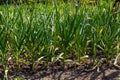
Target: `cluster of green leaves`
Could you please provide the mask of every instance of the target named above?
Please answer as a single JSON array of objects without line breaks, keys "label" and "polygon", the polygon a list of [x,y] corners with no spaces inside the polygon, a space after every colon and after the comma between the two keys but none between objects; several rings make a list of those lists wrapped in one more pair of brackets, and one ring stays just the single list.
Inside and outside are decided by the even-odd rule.
[{"label": "cluster of green leaves", "polygon": [[[34,66],[35,62],[43,59],[47,64],[50,61],[55,61],[61,59],[65,62],[65,60],[69,58],[69,56],[74,56],[70,53],[72,53],[75,55],[75,59],[79,61],[82,61],[82,57],[86,55],[86,53],[93,53],[93,58],[96,59],[97,52],[99,51],[106,56],[107,60],[111,58],[119,52],[120,30],[120,14],[113,14],[111,11],[109,2],[106,7],[105,5],[100,4],[97,6],[91,6],[93,5],[79,7],[77,4],[73,5],[69,4],[63,4],[58,6],[56,2],[53,6],[45,5],[41,5],[37,4],[17,6],[13,5],[12,6],[8,5],[0,7],[0,59],[5,67],[4,67],[6,70],[6,64],[8,60],[12,58],[16,59],[18,66],[22,62],[28,64],[32,64],[34,68]],[[26,58],[30,58],[30,61],[26,62]],[[117,15],[117,17],[112,16]],[[56,52],[59,51],[58,53]]]}]

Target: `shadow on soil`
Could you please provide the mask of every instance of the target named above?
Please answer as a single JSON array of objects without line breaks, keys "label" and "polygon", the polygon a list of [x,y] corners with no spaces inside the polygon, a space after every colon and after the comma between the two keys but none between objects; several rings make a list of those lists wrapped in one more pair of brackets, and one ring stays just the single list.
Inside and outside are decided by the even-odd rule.
[{"label": "shadow on soil", "polygon": [[120,71],[115,69],[109,69],[111,68],[107,69],[100,69],[99,71],[95,70],[86,72],[86,71],[71,69],[73,70],[63,70],[59,71],[61,70],[56,71],[58,70],[51,72],[42,72],[40,71],[39,73],[39,71],[32,75],[31,79],[33,80],[37,79],[42,80],[115,80],[119,78],[120,72]]},{"label": "shadow on soil", "polygon": [[[61,66],[55,67],[57,66],[53,66],[51,67],[42,67],[36,68],[33,72],[31,69],[25,68],[27,69],[23,69],[20,71],[16,71],[18,70],[12,71],[13,72],[9,73],[9,76],[13,76],[12,79],[14,79],[18,77],[24,78],[26,80],[30,80],[28,79],[33,80],[117,80],[120,76],[120,70],[112,67],[105,67],[105,66],[91,70],[90,71],[90,67],[89,69],[88,67],[86,72],[85,70],[86,68],[77,67],[73,66],[75,67],[63,68]],[[0,73],[0,80],[2,80],[3,74],[4,73]]]}]

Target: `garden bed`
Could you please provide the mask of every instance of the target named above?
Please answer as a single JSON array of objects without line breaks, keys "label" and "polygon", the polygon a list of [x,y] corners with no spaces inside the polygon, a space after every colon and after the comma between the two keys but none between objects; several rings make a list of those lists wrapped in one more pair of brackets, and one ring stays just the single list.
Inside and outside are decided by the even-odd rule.
[{"label": "garden bed", "polygon": [[[20,80],[119,80],[120,76],[120,68],[113,65],[113,63],[114,59],[112,59],[108,62],[105,61],[105,59],[100,59],[100,62],[98,64],[94,65],[92,58],[90,59],[85,59],[87,60],[83,63],[79,63],[81,64],[70,62],[66,62],[64,65],[63,63],[58,61],[58,62],[55,63],[49,62],[47,65],[43,63],[36,64],[36,65],[33,70],[31,67],[31,65],[22,64],[19,70],[15,64],[14,66],[14,63],[10,65],[9,66],[8,79],[11,80],[15,79]],[[4,71],[2,69],[2,65],[0,65],[0,74],[1,80],[4,76]]]}]

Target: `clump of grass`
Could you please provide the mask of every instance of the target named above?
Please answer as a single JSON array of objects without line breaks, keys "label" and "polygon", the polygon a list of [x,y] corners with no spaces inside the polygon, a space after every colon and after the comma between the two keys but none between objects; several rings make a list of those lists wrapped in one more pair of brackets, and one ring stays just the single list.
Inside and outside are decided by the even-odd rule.
[{"label": "clump of grass", "polygon": [[[79,62],[83,61],[83,58],[89,58],[91,55],[95,61],[97,60],[98,62],[97,56],[99,51],[104,55],[107,60],[111,59],[114,56],[120,51],[118,47],[119,45],[119,27],[120,29],[119,23],[120,19],[119,17],[120,15],[117,15],[117,22],[110,10],[110,3],[106,6],[99,4],[98,6],[88,5],[84,6],[74,5],[68,6],[69,4],[58,5],[55,2],[54,6],[51,6],[36,4],[24,6],[8,5],[5,7],[1,7],[0,10],[0,54],[2,63],[5,67],[3,68],[6,69],[8,57],[7,56],[9,51],[10,55],[9,57],[10,57],[15,59],[19,69],[21,64],[19,63],[24,63],[30,65],[32,65],[32,69],[34,69],[35,65],[36,62],[40,63],[42,59],[46,64],[51,61],[55,61],[60,60],[64,62],[68,59],[70,59],[74,60],[74,59]],[[30,58],[31,59],[27,62],[26,63],[26,58]],[[68,57],[75,55],[73,59]],[[90,54],[86,55],[86,53],[93,53],[92,55]]]}]

